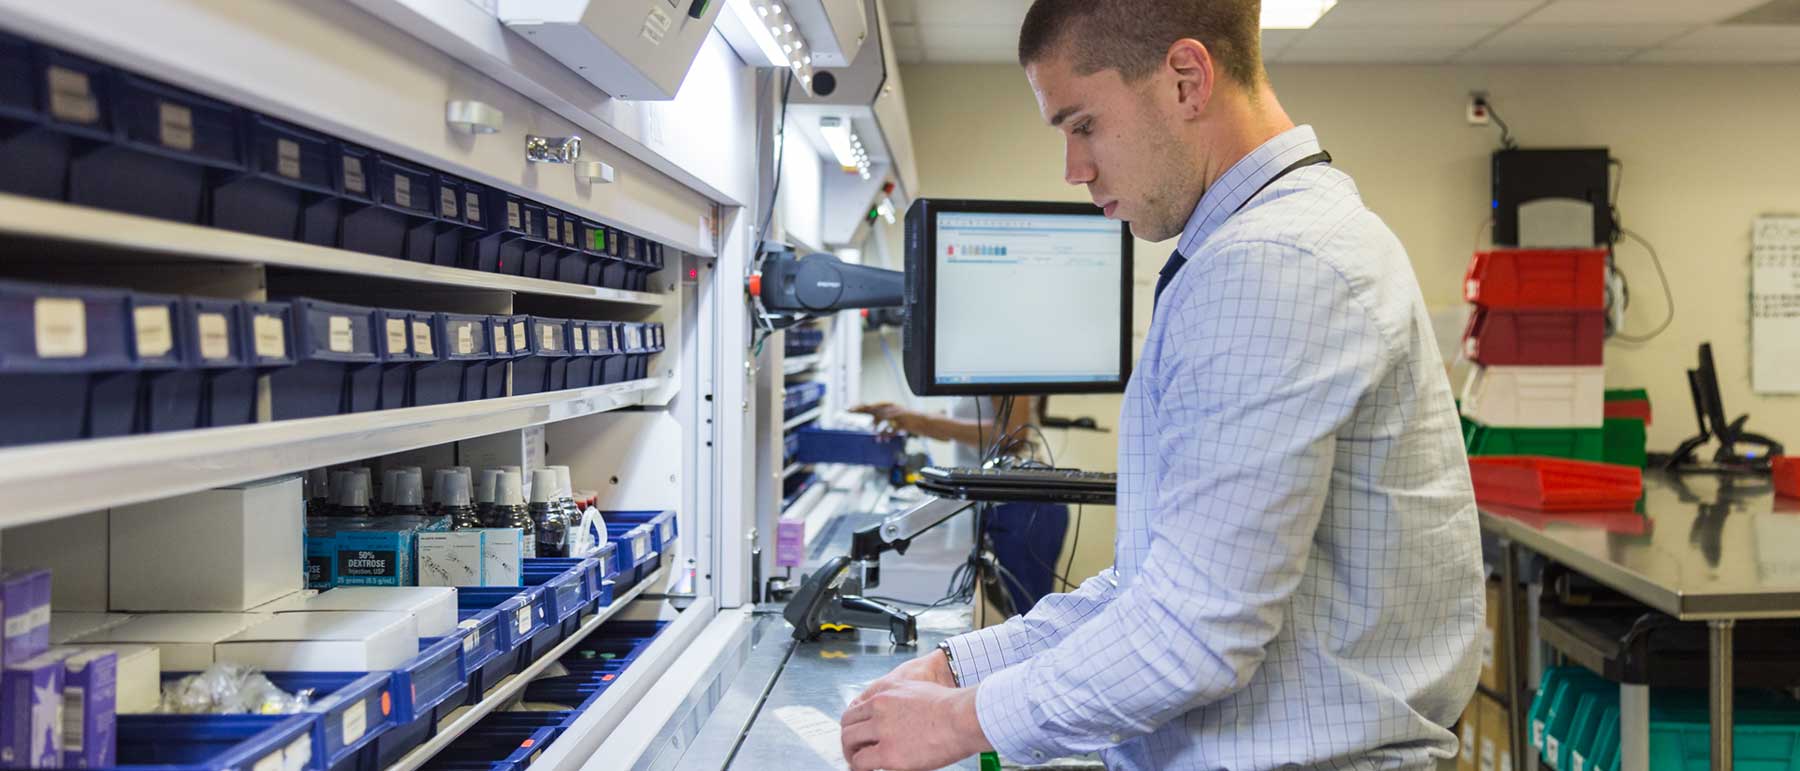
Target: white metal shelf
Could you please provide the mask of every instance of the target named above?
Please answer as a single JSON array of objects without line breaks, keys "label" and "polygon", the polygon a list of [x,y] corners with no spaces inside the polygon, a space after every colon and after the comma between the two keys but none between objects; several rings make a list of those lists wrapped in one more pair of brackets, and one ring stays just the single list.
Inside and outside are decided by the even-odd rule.
[{"label": "white metal shelf", "polygon": [[0,528],[13,526],[283,474],[637,406],[664,385],[664,379],[654,378],[588,388],[443,405],[213,429],[14,447],[0,450]]},{"label": "white metal shelf", "polygon": [[387,771],[414,771],[432,760],[434,756],[499,707],[508,703],[517,696],[540,674],[651,587],[663,585],[670,569],[665,566],[638,583],[595,615],[586,619],[577,632],[521,671],[501,680],[478,703],[452,711],[439,725],[436,735],[388,767]]},{"label": "white metal shelf", "polygon": [[822,354],[810,354],[812,355],[794,357],[785,359],[783,363],[784,376],[792,376],[809,372],[818,368],[822,361]]},{"label": "white metal shelf", "polygon": [[166,221],[21,196],[0,194],[0,236],[48,240],[99,247],[121,254],[185,258],[280,267],[412,282],[430,285],[516,293],[659,308],[670,302],[670,295],[627,291],[420,263],[207,227]]},{"label": "white metal shelf", "polygon": [[821,406],[808,411],[784,422],[783,427],[784,433],[789,432],[807,423],[820,419],[824,413],[824,408]]}]

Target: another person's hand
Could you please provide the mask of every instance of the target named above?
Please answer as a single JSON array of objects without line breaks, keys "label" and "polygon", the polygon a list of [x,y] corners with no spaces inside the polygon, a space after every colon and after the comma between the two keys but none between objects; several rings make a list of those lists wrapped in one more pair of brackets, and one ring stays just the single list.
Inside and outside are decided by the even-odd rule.
[{"label": "another person's hand", "polygon": [[960,689],[918,680],[891,680],[883,678],[845,711],[842,720],[842,749],[852,771],[931,771],[991,749],[976,714],[976,689]]},{"label": "another person's hand", "polygon": [[879,426],[885,426],[884,430],[890,433],[917,433],[917,428],[925,421],[925,416],[896,404],[884,402],[857,406],[850,409],[850,412],[869,415],[875,418]]}]

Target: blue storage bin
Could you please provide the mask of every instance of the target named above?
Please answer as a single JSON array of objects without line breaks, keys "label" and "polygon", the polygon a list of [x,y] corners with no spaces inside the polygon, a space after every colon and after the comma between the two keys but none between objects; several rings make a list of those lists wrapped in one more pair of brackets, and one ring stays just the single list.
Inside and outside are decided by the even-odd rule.
[{"label": "blue storage bin", "polygon": [[[526,325],[526,345],[523,355],[513,361],[513,395],[536,394],[560,389],[565,381],[569,352],[566,320],[533,316],[524,317]],[[517,316],[514,325],[516,344]]]},{"label": "blue storage bin", "polygon": [[860,465],[889,468],[899,465],[904,461],[905,438],[897,436],[887,436],[867,431],[825,429],[809,425],[790,434],[799,440],[795,460],[803,464],[826,463]]},{"label": "blue storage bin", "polygon": [[391,671],[395,726],[378,738],[366,752],[364,767],[383,768],[389,766],[436,734],[438,724],[445,714],[464,703],[467,684],[463,644],[466,632],[459,629],[455,634],[442,638],[420,638],[421,654]]},{"label": "blue storage bin", "polygon": [[517,658],[506,644],[503,620],[508,620],[503,610],[497,607],[484,610],[459,611],[460,620],[459,625],[464,631],[464,656],[467,673],[464,704],[478,703],[490,688],[515,670]]},{"label": "blue storage bin", "polygon": [[579,220],[571,214],[562,213],[560,233],[556,233],[556,241],[561,247],[554,269],[541,277],[566,283],[586,284],[593,260],[582,245],[583,237]]},{"label": "blue storage bin", "polygon": [[[196,419],[199,426],[237,425],[254,419],[256,371],[251,368],[247,354],[244,307],[241,302],[201,298],[184,298],[181,303],[178,324],[184,350],[188,353],[189,366],[201,379]],[[222,413],[228,422],[217,422]],[[231,416],[243,416],[235,421]]]},{"label": "blue storage bin", "polygon": [[469,244],[481,235],[483,229],[480,199],[482,187],[442,173],[436,176],[436,211],[437,219],[432,260],[434,264],[452,267],[467,267],[465,256]]},{"label": "blue storage bin", "polygon": [[621,383],[627,380],[628,361],[627,357],[620,348],[620,324],[616,322],[594,322],[592,326],[597,327],[600,345],[597,349],[590,344],[591,352],[598,350],[595,369],[596,385],[607,385]]},{"label": "blue storage bin", "polygon": [[531,201],[524,201],[522,207],[527,243],[521,246],[520,275],[527,277],[540,277],[545,251],[553,247],[548,240],[548,230],[552,219],[548,209],[542,205]]},{"label": "blue storage bin", "polygon": [[411,387],[411,375],[418,360],[413,349],[412,312],[403,310],[375,309],[377,352],[381,360],[380,368],[378,409],[395,409],[411,406],[408,397]]},{"label": "blue storage bin", "polygon": [[795,460],[798,452],[799,444],[799,434],[794,432],[784,433],[783,441],[784,447],[783,465],[791,465]]},{"label": "blue storage bin", "polygon": [[94,207],[193,224],[204,224],[206,195],[211,187],[242,170],[242,114],[233,106],[128,73],[113,71],[111,78],[112,118],[117,130],[116,143],[72,158],[69,171],[69,201]]},{"label": "blue storage bin", "polygon": [[607,255],[606,242],[606,228],[598,223],[582,220],[577,223],[577,239],[578,245],[585,258],[583,275],[579,283],[591,286],[603,286],[604,271],[611,258]]},{"label": "blue storage bin", "polygon": [[525,316],[491,316],[490,320],[491,346],[493,352],[487,372],[486,393],[488,399],[508,396],[508,375],[514,360],[527,353],[529,349],[525,342],[528,335],[528,322]]},{"label": "blue storage bin", "polygon": [[607,521],[608,538],[618,548],[619,585],[621,589],[629,589],[652,574],[660,565],[660,556],[653,546],[654,528],[648,524],[616,523]]},{"label": "blue storage bin", "polygon": [[282,768],[292,771],[325,771],[320,753],[314,745],[315,715],[270,716],[254,715],[131,715],[117,716],[117,768],[153,768],[159,771],[237,771],[260,768]]},{"label": "blue storage bin", "polygon": [[473,652],[465,651],[465,657],[469,660],[468,703],[472,704],[502,679],[518,670],[522,650],[539,627],[529,596],[509,587],[461,587],[458,591],[459,615],[463,624],[476,624],[480,635]]},{"label": "blue storage bin", "polygon": [[560,626],[561,637],[565,638],[579,627],[581,611],[589,604],[586,589],[586,571],[581,565],[567,566],[540,563],[533,559],[526,559],[522,578],[525,585],[541,587],[544,591],[549,622]]},{"label": "blue storage bin", "polygon": [[333,183],[334,142],[325,136],[259,115],[247,116],[246,173],[226,180],[212,191],[210,223],[214,227],[325,246],[338,245],[339,203]]},{"label": "blue storage bin", "polygon": [[624,361],[623,379],[627,381],[641,379],[645,368],[646,351],[643,340],[643,324],[621,322],[615,326],[618,341],[618,348]]},{"label": "blue storage bin", "polygon": [[[388,673],[337,672],[333,673],[298,672],[263,672],[265,676],[277,687],[289,693],[311,690],[313,695],[305,714],[312,715],[312,750],[321,769],[353,769],[359,750],[373,742],[394,724],[391,678]],[[193,674],[189,672],[164,672],[161,677],[165,684]]]},{"label": "blue storage bin", "polygon": [[629,285],[629,266],[624,257],[624,233],[615,228],[605,227],[603,231],[604,235],[600,286],[607,288],[625,290]]},{"label": "blue storage bin", "polygon": [[601,515],[606,522],[649,526],[651,534],[651,548],[661,554],[665,564],[671,555],[673,546],[678,536],[677,513],[673,510],[658,510],[656,511],[621,511],[605,512]]},{"label": "blue storage bin", "polygon": [[542,589],[535,587],[458,587],[459,610],[463,612],[496,609],[501,612],[500,623],[504,640],[513,657],[514,667],[522,667],[532,662],[536,657],[528,655],[531,641],[550,626]]},{"label": "blue storage bin", "polygon": [[486,376],[492,358],[489,352],[489,322],[486,316],[439,313],[417,315],[416,320],[429,324],[433,355],[420,361],[414,375],[412,397],[413,405],[424,406],[486,399]]},{"label": "blue storage bin", "polygon": [[374,411],[379,404],[382,371],[374,309],[303,298],[292,300],[290,327],[294,364],[271,373],[272,414],[276,421]]},{"label": "blue storage bin", "polygon": [[[566,726],[561,724],[520,727],[491,725],[486,720],[460,737],[424,767],[433,771],[523,771],[532,765],[546,748],[558,738]],[[552,718],[535,717],[540,724]],[[554,720],[563,721],[567,717],[557,716]],[[542,715],[555,715],[559,713],[538,713]],[[521,715],[526,713],[505,713]]]},{"label": "blue storage bin", "polygon": [[289,303],[268,303],[246,302],[241,304],[244,321],[239,338],[245,362],[241,368],[213,370],[208,395],[209,425],[216,427],[253,423],[257,418],[257,380],[259,375],[268,374],[293,365],[292,315],[294,307]]},{"label": "blue storage bin", "polygon": [[110,140],[110,113],[106,96],[106,67],[42,47],[21,39],[0,34],[0,87],[0,165],[7,173],[0,176],[0,192],[57,200],[66,200],[70,159]]},{"label": "blue storage bin", "polygon": [[349,250],[428,263],[432,261],[435,253],[436,225],[436,174],[428,170],[387,156],[364,152],[363,167],[366,176],[366,197],[352,199],[364,205],[350,207],[342,216],[342,247]]},{"label": "blue storage bin", "polygon": [[595,364],[597,360],[588,349],[589,338],[588,331],[588,322],[570,319],[567,323],[567,338],[570,350],[565,372],[564,380],[561,386],[564,389],[584,388],[592,385]]},{"label": "blue storage bin", "polygon": [[[127,292],[0,281],[0,371],[0,391],[9,397],[0,402],[0,446],[69,440],[99,435],[90,430],[91,423],[118,434],[118,416],[135,414],[136,377],[132,355],[131,308]],[[129,431],[129,417],[122,430]]]},{"label": "blue storage bin", "polygon": [[133,432],[153,433],[196,429],[202,427],[203,372],[197,366],[197,352],[190,350],[190,338],[183,331],[183,300],[175,296],[134,293],[132,297],[134,333],[134,352],[140,374]]},{"label": "blue storage bin", "polygon": [[826,390],[825,383],[807,382],[786,386],[784,397],[784,413],[786,418],[790,419],[807,412],[817,407],[824,397]]},{"label": "blue storage bin", "polygon": [[483,212],[487,232],[471,245],[468,260],[470,268],[509,275],[523,275],[526,252],[535,247],[543,227],[541,209],[537,210],[537,218],[529,216],[526,199],[497,189],[488,189]]}]

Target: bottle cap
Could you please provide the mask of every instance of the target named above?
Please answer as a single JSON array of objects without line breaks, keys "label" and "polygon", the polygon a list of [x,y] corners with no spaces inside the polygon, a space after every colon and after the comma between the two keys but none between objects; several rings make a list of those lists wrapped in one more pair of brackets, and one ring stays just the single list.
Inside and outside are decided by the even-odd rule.
[{"label": "bottle cap", "polygon": [[491,504],[495,502],[495,496],[498,478],[504,473],[499,469],[491,468],[482,470],[475,492],[477,502],[485,504]]},{"label": "bottle cap", "polygon": [[343,507],[368,509],[369,505],[369,476],[365,473],[358,473],[354,470],[341,479],[341,486],[335,489],[339,489],[338,504]]},{"label": "bottle cap", "polygon": [[525,505],[521,489],[522,483],[520,475],[514,472],[506,471],[498,475],[494,491],[495,497],[494,502],[496,506],[521,506]]},{"label": "bottle cap", "polygon": [[384,470],[383,479],[380,495],[380,501],[385,505],[393,505],[398,490],[401,485],[400,479],[404,469],[395,468]]},{"label": "bottle cap", "polygon": [[465,472],[453,469],[446,469],[446,490],[439,498],[441,504],[445,506],[467,507],[471,505],[471,498],[469,478]]},{"label": "bottle cap", "polygon": [[463,476],[472,480],[475,478],[472,472],[471,467],[467,466],[454,466],[450,469],[458,472]]},{"label": "bottle cap", "polygon": [[330,479],[331,473],[329,469],[319,468],[307,470],[305,479],[309,499],[330,499]]},{"label": "bottle cap", "polygon": [[557,465],[548,467],[557,474],[558,480],[558,498],[572,499],[573,495],[570,468],[565,465]]},{"label": "bottle cap", "polygon": [[415,507],[423,507],[422,472],[417,470],[407,469],[399,472],[395,491],[392,497],[392,504],[396,506]]},{"label": "bottle cap", "polygon": [[445,504],[444,497],[448,493],[451,483],[450,479],[456,472],[454,468],[440,468],[434,470],[431,491],[431,498],[434,504],[441,505]]},{"label": "bottle cap", "polygon": [[556,499],[559,485],[557,472],[551,469],[537,469],[532,472],[532,487],[530,501],[535,504],[542,503],[548,503]]},{"label": "bottle cap", "polygon": [[350,471],[362,480],[364,489],[372,496],[374,488],[371,470],[366,467],[359,466],[350,468]]}]

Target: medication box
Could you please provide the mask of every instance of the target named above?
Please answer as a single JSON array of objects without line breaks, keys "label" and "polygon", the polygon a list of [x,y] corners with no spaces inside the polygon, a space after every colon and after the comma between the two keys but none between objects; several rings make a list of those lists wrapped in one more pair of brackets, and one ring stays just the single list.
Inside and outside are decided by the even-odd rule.
[{"label": "medication box", "polygon": [[0,672],[0,764],[10,768],[56,768],[62,764],[61,747],[63,707],[64,664],[60,655],[44,653],[34,657],[9,663]]},{"label": "medication box", "polygon": [[4,622],[4,637],[0,644],[0,662],[9,664],[30,659],[46,651],[49,647],[51,607],[51,574],[44,569],[31,571],[0,573],[0,615]]},{"label": "medication box", "polygon": [[116,712],[120,714],[146,714],[155,712],[159,708],[161,688],[160,682],[161,660],[159,649],[148,645],[72,643],[62,648],[74,650],[110,652],[115,656]]},{"label": "medication box", "polygon": [[268,614],[236,613],[158,613],[138,616],[123,624],[73,640],[72,645],[114,648],[118,644],[154,646],[159,651],[160,666],[170,671],[202,671],[215,662],[215,644],[272,617]]},{"label": "medication box", "polygon": [[355,612],[284,612],[219,642],[216,646],[218,660],[270,671],[303,672],[378,671],[394,669],[419,653],[419,636],[414,618],[405,613]]},{"label": "medication box", "polygon": [[337,545],[334,530],[327,524],[321,522],[316,524],[309,523],[305,541],[305,584],[308,589],[328,589],[335,585],[336,574]]},{"label": "medication box", "polygon": [[304,588],[299,570],[269,570],[269,565],[303,565],[304,506],[301,477],[296,476],[163,499],[116,509],[110,520],[110,604],[114,611],[244,611]]},{"label": "medication box", "polygon": [[49,638],[52,645],[61,645],[71,640],[116,627],[130,620],[132,616],[128,614],[122,614],[95,612],[67,612],[53,611],[50,617]]},{"label": "medication box", "polygon": [[341,586],[410,586],[415,583],[412,570],[412,552],[415,535],[412,530],[340,530],[335,537],[335,584]]},{"label": "medication box", "polygon": [[436,587],[343,587],[320,593],[283,612],[361,611],[408,615],[414,619],[419,637],[443,637],[454,633],[458,621],[455,589]]},{"label": "medication box", "polygon": [[483,532],[478,530],[463,530],[443,533],[421,533],[418,537],[418,582],[420,586],[458,587],[483,585]]},{"label": "medication box", "polygon": [[117,655],[110,651],[96,650],[60,649],[56,652],[64,657],[62,762],[64,768],[108,768],[114,764],[116,740]]},{"label": "medication box", "polygon": [[515,528],[485,529],[480,531],[483,537],[483,586],[522,586],[524,550],[522,532]]}]

